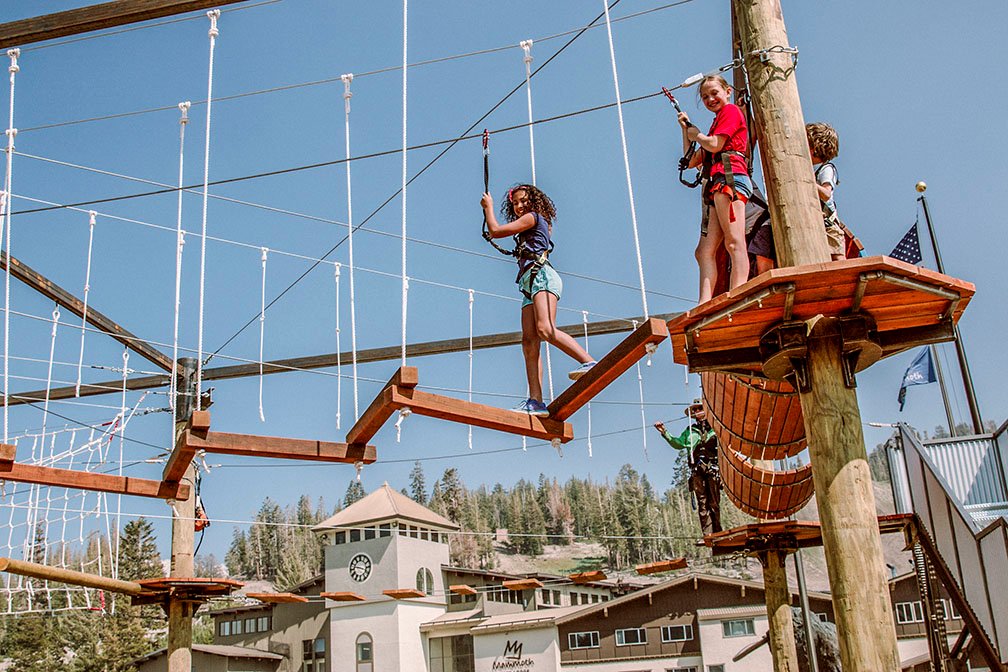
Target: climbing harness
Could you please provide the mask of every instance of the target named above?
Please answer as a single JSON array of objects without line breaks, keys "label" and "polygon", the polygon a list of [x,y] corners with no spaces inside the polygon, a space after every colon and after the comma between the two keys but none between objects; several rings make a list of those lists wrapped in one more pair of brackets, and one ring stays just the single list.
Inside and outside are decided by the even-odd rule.
[{"label": "climbing harness", "polygon": [[[689,146],[683,156],[679,161],[678,167],[679,171],[679,181],[685,186],[689,188],[694,188],[701,184],[702,178],[702,171],[698,171],[695,179],[691,181],[687,181],[684,176],[684,172],[689,169],[689,165],[697,149],[697,142],[691,141]],[[676,110],[677,114],[682,114],[682,111],[676,99],[667,88],[663,86],[662,91]],[[693,122],[687,121],[688,126],[694,126]]]},{"label": "climbing harness", "polygon": [[[494,241],[488,230],[487,219],[484,212],[482,228],[482,237],[495,249],[502,254],[514,257],[520,261],[529,261],[533,263],[525,270],[530,271],[528,290],[520,285],[521,276],[525,273],[520,273],[516,279],[519,284],[520,291],[527,299],[532,300],[531,293],[535,279],[543,266],[550,265],[548,258],[554,248],[553,240],[549,240],[549,249],[537,253],[530,249],[520,233],[514,236],[515,248],[511,250],[503,248]],[[483,144],[484,192],[489,194],[489,131],[484,128],[482,140]],[[508,192],[509,200],[512,192]]]}]

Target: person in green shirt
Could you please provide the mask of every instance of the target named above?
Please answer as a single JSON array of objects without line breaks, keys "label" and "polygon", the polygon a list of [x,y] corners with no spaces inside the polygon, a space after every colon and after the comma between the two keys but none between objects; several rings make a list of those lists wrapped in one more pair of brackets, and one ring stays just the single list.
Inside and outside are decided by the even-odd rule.
[{"label": "person in green shirt", "polygon": [[693,420],[678,437],[672,435],[662,422],[655,423],[655,427],[672,448],[687,451],[687,461],[690,468],[689,488],[695,499],[700,524],[705,536],[722,530],[720,516],[721,483],[718,466],[718,443],[716,435],[706,419],[706,412],[701,401],[697,399],[684,412]]}]

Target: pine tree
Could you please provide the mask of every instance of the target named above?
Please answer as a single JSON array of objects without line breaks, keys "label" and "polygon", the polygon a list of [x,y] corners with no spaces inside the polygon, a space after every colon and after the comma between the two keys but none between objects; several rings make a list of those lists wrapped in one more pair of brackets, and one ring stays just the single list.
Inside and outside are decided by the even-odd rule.
[{"label": "pine tree", "polygon": [[421,504],[425,504],[427,500],[425,477],[421,462],[417,459],[410,474],[410,497],[415,501]]},{"label": "pine tree", "polygon": [[344,499],[344,508],[348,507],[366,496],[366,493],[363,487],[359,481],[352,478],[348,485]]}]

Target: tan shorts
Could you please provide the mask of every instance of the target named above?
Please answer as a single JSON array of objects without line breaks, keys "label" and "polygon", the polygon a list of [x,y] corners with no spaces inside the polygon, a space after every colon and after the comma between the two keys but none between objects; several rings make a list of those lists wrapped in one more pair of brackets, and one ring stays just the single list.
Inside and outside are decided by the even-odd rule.
[{"label": "tan shorts", "polygon": [[836,255],[845,256],[845,236],[844,232],[839,226],[830,223],[826,225],[825,229],[828,245],[831,255]]}]

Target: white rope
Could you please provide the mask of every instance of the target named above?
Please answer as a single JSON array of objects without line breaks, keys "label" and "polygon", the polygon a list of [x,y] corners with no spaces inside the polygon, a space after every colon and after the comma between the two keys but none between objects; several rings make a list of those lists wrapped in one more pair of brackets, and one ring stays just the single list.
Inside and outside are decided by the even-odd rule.
[{"label": "white rope", "polygon": [[[587,413],[587,448],[589,458],[593,457],[592,436],[592,426],[591,405],[591,401],[589,400],[586,407]],[[588,315],[587,311],[582,311],[582,317],[584,336],[584,343],[585,351],[588,352],[589,343],[588,340]]]},{"label": "white rope", "polygon": [[552,369],[551,362],[550,348],[548,343],[545,343],[545,350],[547,370],[547,378],[549,394],[549,401],[552,402],[554,398],[554,390]]},{"label": "white rope", "polygon": [[407,197],[407,73],[408,69],[407,52],[408,24],[408,0],[403,0],[402,99],[402,174],[401,195],[402,199],[401,226],[401,265],[402,287],[401,366],[406,366],[406,348],[407,296],[408,286],[406,260],[406,227]]},{"label": "white rope", "polygon": [[[639,390],[640,403],[642,440],[643,442],[643,452],[645,460],[649,461],[647,442],[647,433],[645,407],[642,372],[639,360],[635,363]],[[636,331],[638,323],[634,320],[633,325]]]},{"label": "white rope", "polygon": [[60,315],[58,303],[52,312],[52,319],[51,340],[47,375],[47,379],[45,397],[43,408],[43,416],[41,434],[44,436],[46,432],[49,412],[49,406],[52,381],[52,374],[54,359],[55,344]]},{"label": "white rope", "polygon": [[85,281],[83,293],[83,303],[81,327],[81,334],[77,378],[75,389],[75,396],[79,397],[80,391],[85,340],[88,311],[88,300],[90,288],[90,280],[92,261],[93,237],[97,214],[94,210],[89,212],[89,237],[87,255]]},{"label": "white rope", "polygon": [[[12,162],[14,151],[14,141],[18,130],[14,126],[14,102],[15,78],[19,68],[17,60],[20,54],[20,49],[14,48],[7,51],[10,62],[9,69],[9,119],[6,131],[7,142],[6,153],[5,191],[8,196],[7,206],[5,212],[5,248],[9,260],[11,253],[11,214],[13,197],[12,184]],[[4,349],[4,379],[3,383],[4,403],[4,442],[8,442],[9,376],[9,327],[10,305],[10,263],[6,264],[5,281]]]},{"label": "white rope", "polygon": [[612,70],[623,155],[628,192],[631,217],[643,308],[644,319],[650,318],[648,309],[636,214],[633,190],[625,132],[617,69],[612,36],[609,11],[607,0],[603,0]]},{"label": "white rope", "polygon": [[344,85],[345,117],[346,174],[347,190],[347,212],[348,232],[347,236],[348,248],[350,310],[351,330],[351,344],[354,408],[354,414],[355,422],[359,417],[358,384],[357,371],[356,323],[355,312],[355,290],[354,277],[355,273],[354,258],[353,233],[354,229],[352,210],[350,135],[350,125],[349,121],[351,92],[350,87],[353,77],[352,73],[340,75]]},{"label": "white rope", "polygon": [[209,38],[209,47],[206,121],[205,127],[204,170],[202,209],[201,255],[200,264],[198,335],[196,385],[196,398],[197,410],[202,410],[202,395],[200,391],[202,384],[204,317],[205,289],[205,268],[209,174],[210,144],[212,89],[213,81],[214,51],[216,39],[219,33],[217,26],[217,21],[220,15],[220,10],[215,9],[206,12],[210,21]]},{"label": "white rope", "polygon": [[[130,355],[128,349],[124,348],[122,355],[123,365],[121,402],[121,415],[123,420],[120,426],[119,439],[119,453],[118,476],[122,477],[123,469],[124,443],[126,426],[132,415],[127,416],[127,406],[126,402],[128,377],[130,373],[128,365]],[[115,548],[114,553],[110,553],[110,563],[112,578],[118,578],[120,542],[122,537],[118,532],[121,528],[121,510],[122,494],[116,494],[116,521]]]},{"label": "white rope", "polygon": [[178,186],[176,240],[176,256],[175,279],[173,340],[169,403],[172,410],[173,423],[169,429],[171,433],[168,445],[173,446],[175,442],[175,432],[174,423],[177,419],[177,373],[181,275],[183,250],[185,242],[185,233],[182,228],[182,214],[183,210],[182,197],[182,190],[183,182],[185,129],[188,123],[188,111],[191,105],[188,100],[177,104],[181,114],[179,122],[180,127],[179,136]]},{"label": "white rope", "polygon": [[337,391],[336,429],[341,429],[342,380],[341,363],[340,316],[340,283],[341,265],[337,261],[334,265],[335,299],[335,327],[336,347]]},{"label": "white rope", "polygon": [[[468,401],[472,403],[473,395],[473,322],[474,294],[473,290],[469,288],[468,293],[469,338],[469,344],[468,357],[469,361],[468,380]],[[469,450],[473,450],[472,435],[472,425],[468,426],[468,444]]]},{"label": "white rope", "polygon": [[531,79],[531,63],[533,59],[531,55],[532,39],[528,39],[520,42],[520,46],[524,53],[523,60],[525,67],[525,78],[527,98],[527,104],[529,124],[528,123],[531,169],[531,182],[534,187],[536,183],[535,151],[534,142],[532,100],[530,77]]},{"label": "white rope", "polygon": [[259,416],[261,421],[265,422],[263,406],[263,378],[264,360],[263,362],[264,340],[265,308],[266,303],[265,299],[266,269],[268,248],[262,246],[261,251],[261,309],[259,318],[260,328],[259,351]]}]

